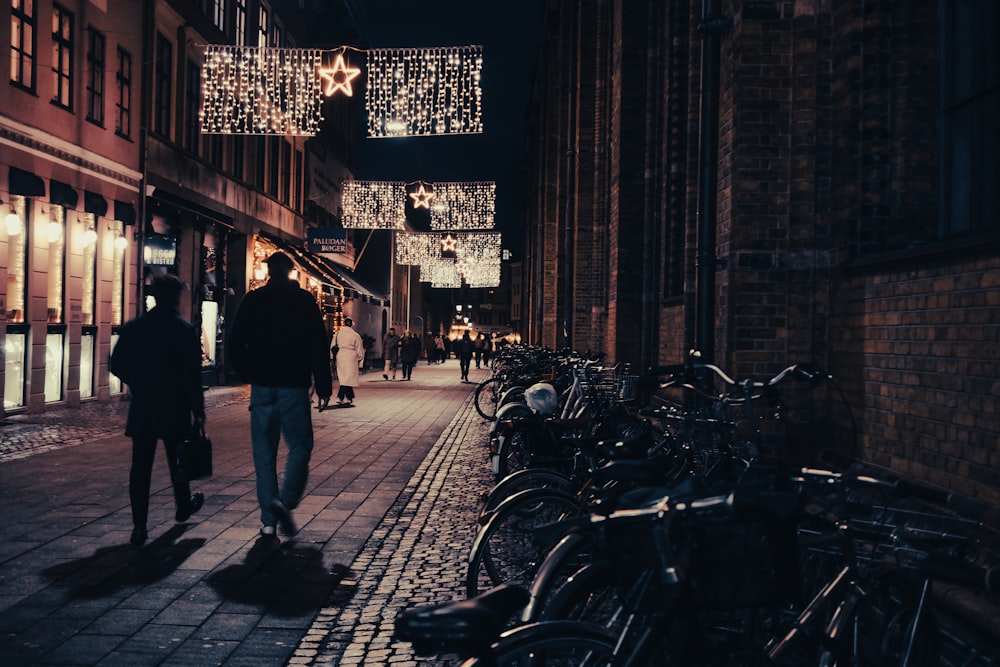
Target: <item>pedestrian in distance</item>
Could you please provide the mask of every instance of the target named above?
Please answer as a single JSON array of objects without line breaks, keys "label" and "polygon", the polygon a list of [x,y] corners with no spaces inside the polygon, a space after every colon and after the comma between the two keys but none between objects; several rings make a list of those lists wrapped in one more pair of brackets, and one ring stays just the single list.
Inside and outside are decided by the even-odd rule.
[{"label": "pedestrian in distance", "polygon": [[456,355],[460,363],[461,378],[463,382],[467,382],[470,366],[474,351],[474,344],[468,331],[465,331],[455,346]]},{"label": "pedestrian in distance", "polygon": [[408,330],[406,330],[400,342],[400,349],[399,356],[402,369],[403,380],[411,380],[413,369],[419,358],[422,348],[420,340]]},{"label": "pedestrian in distance", "polygon": [[434,363],[436,355],[436,346],[433,334],[427,333],[424,340],[424,346],[428,365]]},{"label": "pedestrian in distance", "polygon": [[435,340],[436,356],[438,361],[443,364],[446,359],[446,348],[444,342],[443,336],[439,335],[435,335]]},{"label": "pedestrian in distance", "polygon": [[[242,380],[251,384],[250,411],[251,444],[256,475],[256,486],[263,537],[274,536],[276,524],[289,537],[298,531],[291,512],[300,504],[305,489],[314,440],[311,416],[310,385],[314,387],[320,407],[324,407],[332,393],[329,349],[321,312],[313,296],[289,277],[294,263],[285,253],[275,252],[266,259],[269,277],[265,286],[248,293],[243,299],[232,324],[229,348],[233,368]],[[282,436],[288,449],[283,478],[279,489],[277,473],[278,442]]]},{"label": "pedestrian in distance", "polygon": [[132,438],[132,456],[129,477],[129,493],[133,525],[130,541],[133,546],[141,547],[148,538],[147,523],[152,469],[158,439],[164,442],[176,509],[176,522],[185,522],[204,505],[203,493],[191,494],[189,481],[178,479],[177,448],[194,427],[203,427],[205,422],[204,400],[201,379],[201,346],[197,329],[181,317],[179,310],[180,296],[185,287],[175,275],[167,274],[154,278],[150,291],[156,305],[148,312],[124,325],[109,360],[109,370],[128,385],[131,395],[125,433]]},{"label": "pedestrian in distance", "polygon": [[396,332],[395,328],[390,328],[383,338],[383,354],[385,358],[383,377],[385,380],[389,380],[389,371],[392,370],[392,379],[396,380],[396,370],[398,362],[399,346],[401,338]]},{"label": "pedestrian in distance", "polygon": [[477,337],[474,344],[474,351],[476,367],[478,370],[481,366],[482,358],[486,343],[485,336],[484,334],[480,333]]},{"label": "pedestrian in distance", "polygon": [[355,394],[354,389],[360,385],[359,370],[364,358],[364,351],[362,338],[353,328],[353,320],[349,317],[345,317],[343,326],[334,334],[333,348],[337,350],[335,362],[339,384],[337,399],[339,405],[353,405]]}]

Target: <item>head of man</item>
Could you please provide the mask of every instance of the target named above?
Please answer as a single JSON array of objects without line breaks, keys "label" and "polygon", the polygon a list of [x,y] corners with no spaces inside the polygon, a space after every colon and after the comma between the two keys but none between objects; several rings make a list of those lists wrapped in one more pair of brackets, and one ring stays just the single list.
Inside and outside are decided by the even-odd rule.
[{"label": "head of man", "polygon": [[151,287],[151,295],[155,300],[157,307],[162,307],[176,311],[179,309],[180,295],[185,289],[183,282],[176,276],[172,274],[164,274],[154,278]]},{"label": "head of man", "polygon": [[275,252],[263,261],[268,265],[268,273],[270,277],[288,278],[294,266],[292,261],[284,252]]},{"label": "head of man", "polygon": [[353,322],[352,318],[348,317],[347,316],[344,320],[344,326],[351,327],[353,326]]},{"label": "head of man", "polygon": [[395,335],[396,333],[396,331],[394,327],[389,329],[389,333]]}]

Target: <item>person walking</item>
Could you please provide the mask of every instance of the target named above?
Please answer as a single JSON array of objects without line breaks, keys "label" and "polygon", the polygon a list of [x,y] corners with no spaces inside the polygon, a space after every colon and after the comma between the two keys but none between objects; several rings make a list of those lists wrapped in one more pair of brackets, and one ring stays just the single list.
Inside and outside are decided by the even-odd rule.
[{"label": "person walking", "polygon": [[424,346],[427,358],[428,365],[434,363],[436,355],[436,346],[433,334],[427,333],[424,340]]},{"label": "person walking", "polygon": [[339,384],[337,403],[341,405],[352,405],[355,397],[354,388],[360,385],[359,374],[359,368],[364,359],[364,351],[362,338],[353,328],[353,320],[349,317],[345,317],[343,326],[334,336],[333,348],[337,350],[335,362]]},{"label": "person walking", "polygon": [[400,349],[399,356],[402,369],[403,380],[411,380],[413,369],[417,362],[422,348],[420,340],[408,330],[406,330],[400,342]]},{"label": "person walking", "polygon": [[463,382],[467,382],[469,370],[474,351],[474,344],[468,331],[465,331],[455,346],[456,355],[460,363],[461,378]]},{"label": "person walking", "polygon": [[383,377],[385,380],[389,380],[388,372],[392,369],[392,379],[396,380],[396,370],[398,362],[399,346],[401,338],[396,332],[395,328],[390,328],[383,338],[383,354],[385,358]]},{"label": "person walking", "polygon": [[129,494],[133,524],[130,543],[140,548],[148,538],[147,523],[152,469],[158,439],[164,442],[176,509],[176,522],[185,522],[204,505],[203,493],[191,494],[189,481],[178,479],[177,450],[179,443],[190,433],[192,426],[203,427],[205,422],[204,400],[201,379],[201,346],[196,328],[179,315],[180,296],[185,287],[175,275],[167,274],[153,279],[151,292],[156,304],[149,312],[125,324],[109,360],[109,370],[129,386],[131,397],[124,434],[132,438],[132,456],[129,477]]},{"label": "person walking", "polygon": [[[263,536],[274,536],[276,523],[284,535],[291,536],[298,531],[291,512],[299,505],[304,493],[314,441],[309,390],[313,386],[321,407],[327,403],[332,393],[329,347],[321,313],[314,297],[289,277],[294,265],[286,254],[276,251],[266,259],[269,277],[265,286],[248,293],[243,299],[232,324],[229,346],[230,358],[234,369],[240,378],[251,384],[250,411],[251,444],[256,475],[256,485]],[[277,452],[281,435],[289,449],[280,489],[277,477]]]},{"label": "person walking", "polygon": [[443,336],[439,335],[435,335],[435,340],[434,338],[436,353],[436,357],[439,363],[444,363],[446,359],[446,348],[444,342]]},{"label": "person walking", "polygon": [[485,347],[485,335],[481,333],[477,337],[474,344],[474,351],[476,366],[478,370],[481,366],[482,358]]}]

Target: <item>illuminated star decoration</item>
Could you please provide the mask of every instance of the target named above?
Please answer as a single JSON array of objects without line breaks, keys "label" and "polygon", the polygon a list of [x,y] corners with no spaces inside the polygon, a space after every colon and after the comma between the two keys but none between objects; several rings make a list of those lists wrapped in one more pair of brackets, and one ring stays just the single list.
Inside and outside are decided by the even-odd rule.
[{"label": "illuminated star decoration", "polygon": [[457,240],[455,236],[449,233],[442,236],[441,241],[441,249],[442,255],[448,255],[455,256]]},{"label": "illuminated star decoration", "polygon": [[413,205],[414,209],[421,208],[430,209],[430,201],[434,199],[435,195],[433,190],[429,191],[425,189],[425,184],[421,182],[417,191],[409,193],[409,197],[413,199]]},{"label": "illuminated star decoration", "polygon": [[359,76],[361,72],[360,68],[347,67],[343,53],[339,53],[336,57],[333,68],[320,68],[319,73],[323,83],[323,87],[322,91],[325,96],[330,97],[338,91],[343,91],[346,96],[353,96],[353,90],[351,82],[355,78]]}]

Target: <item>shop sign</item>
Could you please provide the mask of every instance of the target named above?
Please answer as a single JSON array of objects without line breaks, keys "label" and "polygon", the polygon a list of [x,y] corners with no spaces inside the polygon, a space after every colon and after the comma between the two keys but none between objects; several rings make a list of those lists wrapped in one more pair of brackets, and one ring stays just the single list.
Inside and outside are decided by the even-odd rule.
[{"label": "shop sign", "polygon": [[333,229],[311,228],[307,230],[308,232],[308,252],[321,254],[326,253],[340,254],[347,252],[347,243],[346,230],[342,229]]},{"label": "shop sign", "polygon": [[176,238],[158,235],[149,235],[145,237],[144,250],[144,263],[148,266],[162,266],[166,267],[173,266],[176,261]]}]

